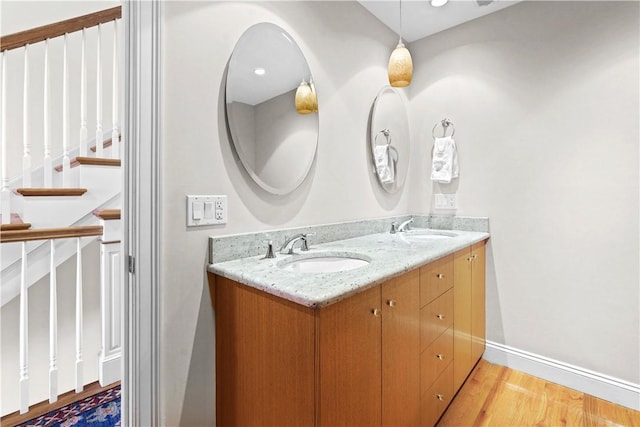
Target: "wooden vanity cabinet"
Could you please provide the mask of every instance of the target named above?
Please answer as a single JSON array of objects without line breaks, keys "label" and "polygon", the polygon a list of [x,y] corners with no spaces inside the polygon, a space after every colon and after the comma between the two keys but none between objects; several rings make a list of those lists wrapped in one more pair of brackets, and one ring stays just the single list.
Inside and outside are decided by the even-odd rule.
[{"label": "wooden vanity cabinet", "polygon": [[420,426],[419,390],[419,354],[420,338],[419,315],[419,274],[417,270],[388,281],[376,287],[319,310],[319,426]]},{"label": "wooden vanity cabinet", "polygon": [[315,426],[316,322],[314,310],[240,284],[220,276],[215,276],[215,283],[212,290],[215,294],[216,366],[216,426]]},{"label": "wooden vanity cabinet", "polygon": [[453,352],[453,324],[454,316],[453,285],[454,281],[453,256],[448,256],[420,268],[421,334],[421,362],[420,366],[421,388],[421,426],[433,426],[440,417],[453,397],[453,374],[452,365],[454,357]]},{"label": "wooden vanity cabinet", "polygon": [[218,426],[431,426],[435,424],[484,350],[484,243],[480,243],[325,307],[316,309],[302,306],[213,274],[209,275],[216,322],[216,411]]},{"label": "wooden vanity cabinet", "polygon": [[485,242],[481,242],[455,253],[454,258],[454,365],[453,373],[454,379],[454,392],[460,388],[472,369],[484,353],[486,336],[485,307]]}]

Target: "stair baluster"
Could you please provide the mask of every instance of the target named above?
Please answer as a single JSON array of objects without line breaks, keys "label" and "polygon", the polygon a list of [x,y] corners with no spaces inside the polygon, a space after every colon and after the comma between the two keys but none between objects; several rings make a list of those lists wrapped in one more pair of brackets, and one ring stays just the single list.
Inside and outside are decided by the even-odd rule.
[{"label": "stair baluster", "polygon": [[67,41],[67,32],[64,36],[63,53],[63,81],[62,118],[63,150],[64,154],[63,158],[62,179],[62,186],[66,188],[71,187],[70,178],[70,156],[69,149],[70,151],[69,142],[69,108],[68,104],[69,98],[68,68]]},{"label": "stair baluster", "polygon": [[75,363],[76,393],[80,393],[84,389],[83,370],[83,352],[82,348],[83,332],[83,323],[82,304],[83,300],[82,289],[82,253],[81,240],[79,236],[77,239],[77,247],[76,280],[76,359]]},{"label": "stair baluster", "polygon": [[2,187],[0,195],[0,201],[2,218],[1,219],[2,224],[10,224],[11,220],[11,215],[9,183],[9,179],[7,163],[7,138],[6,131],[7,117],[6,100],[6,55],[3,50],[1,58],[2,62],[2,77],[1,88],[2,92],[1,97],[1,114],[2,118],[1,135],[2,169]]},{"label": "stair baluster", "polygon": [[97,45],[96,49],[97,61],[97,75],[96,84],[97,88],[96,99],[96,157],[100,158],[104,158],[104,144],[102,108],[103,96],[102,57],[101,59],[102,44],[102,24],[98,24],[98,28]]},{"label": "stair baluster", "polygon": [[43,101],[44,113],[44,149],[43,172],[44,176],[43,185],[46,188],[52,188],[53,184],[53,168],[51,154],[50,123],[50,110],[49,99],[50,95],[49,74],[49,39],[45,39],[44,74],[44,97]]},{"label": "stair baluster", "polygon": [[119,152],[119,118],[118,107],[119,81],[118,77],[119,71],[118,40],[118,21],[114,19],[113,55],[112,61],[113,66],[112,99],[112,117],[113,127],[111,139],[112,143],[111,148],[111,157],[117,159],[120,157]]},{"label": "stair baluster", "polygon": [[29,86],[29,44],[26,44],[24,48],[24,55],[23,104],[23,165],[22,172],[23,187],[28,188],[32,186],[31,181],[32,176],[31,155],[31,146],[29,136]]},{"label": "stair baluster", "polygon": [[86,76],[87,72],[86,55],[86,29],[83,27],[82,32],[81,59],[81,86],[80,114],[81,112],[80,121],[79,154],[82,158],[87,156],[87,81]]},{"label": "stair baluster", "polygon": [[50,296],[49,319],[49,402],[52,403],[58,400],[57,363],[57,293],[55,251],[55,242],[52,238],[50,241]]},{"label": "stair baluster", "polygon": [[27,412],[29,408],[29,391],[28,358],[28,292],[27,269],[27,244],[23,240],[22,245],[21,285],[20,296],[20,325],[19,329],[20,337],[20,355],[19,376],[20,398],[20,413],[22,414]]}]

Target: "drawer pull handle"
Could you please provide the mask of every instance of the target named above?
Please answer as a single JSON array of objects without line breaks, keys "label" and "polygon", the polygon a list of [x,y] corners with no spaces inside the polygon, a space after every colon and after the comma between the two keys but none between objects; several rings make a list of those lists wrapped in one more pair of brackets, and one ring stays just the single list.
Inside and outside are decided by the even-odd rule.
[{"label": "drawer pull handle", "polygon": [[373,309],[372,310],[372,314],[376,317],[380,317],[380,310],[376,308],[375,308]]},{"label": "drawer pull handle", "polygon": [[468,258],[467,257],[467,261],[471,262],[472,260],[473,262],[473,256],[472,256]]},{"label": "drawer pull handle", "polygon": [[473,254],[472,258],[475,259],[479,258],[478,257],[478,255],[477,254]]},{"label": "drawer pull handle", "polygon": [[438,400],[442,401],[444,400],[444,396],[441,394],[436,394],[435,396]]},{"label": "drawer pull handle", "polygon": [[440,273],[439,273],[436,275],[438,279],[442,279],[444,278],[444,274]]},{"label": "drawer pull handle", "polygon": [[444,360],[444,358],[445,358],[443,354],[436,354],[436,358],[440,360]]},{"label": "drawer pull handle", "polygon": [[387,303],[390,307],[395,307],[396,305],[396,301],[391,299],[392,300],[388,300]]},{"label": "drawer pull handle", "polygon": [[436,316],[439,320],[443,320],[445,316],[442,314],[437,314]]}]

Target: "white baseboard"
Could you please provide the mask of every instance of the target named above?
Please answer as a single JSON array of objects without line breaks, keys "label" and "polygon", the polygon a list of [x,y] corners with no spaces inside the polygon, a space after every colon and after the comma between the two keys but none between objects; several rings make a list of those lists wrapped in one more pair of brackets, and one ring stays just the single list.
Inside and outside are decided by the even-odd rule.
[{"label": "white baseboard", "polygon": [[117,381],[121,380],[121,358],[120,354],[106,358],[100,357],[99,364],[99,382],[102,387],[104,387]]},{"label": "white baseboard", "polygon": [[491,341],[486,341],[486,348],[483,358],[491,363],[511,368],[578,391],[636,410],[640,410],[640,385],[632,383],[579,367]]}]

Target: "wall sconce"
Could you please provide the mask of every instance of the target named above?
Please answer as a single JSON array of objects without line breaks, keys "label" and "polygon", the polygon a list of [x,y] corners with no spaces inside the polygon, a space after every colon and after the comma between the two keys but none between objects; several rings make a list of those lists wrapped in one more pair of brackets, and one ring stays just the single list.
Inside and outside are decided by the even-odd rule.
[{"label": "wall sconce", "polygon": [[388,76],[390,85],[394,87],[406,87],[411,83],[413,68],[412,59],[410,53],[402,42],[402,0],[400,0],[400,26],[399,43],[390,56],[388,67]]}]

